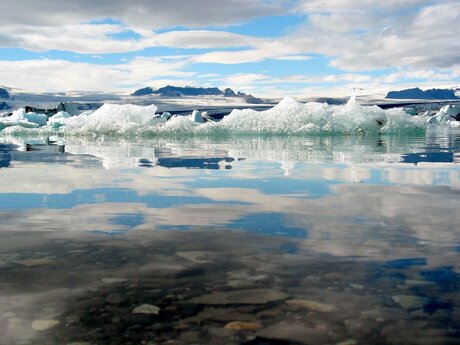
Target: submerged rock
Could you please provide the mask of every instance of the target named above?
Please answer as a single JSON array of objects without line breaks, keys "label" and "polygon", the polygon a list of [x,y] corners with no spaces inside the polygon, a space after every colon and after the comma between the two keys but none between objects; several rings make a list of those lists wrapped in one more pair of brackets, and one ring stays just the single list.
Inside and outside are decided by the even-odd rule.
[{"label": "submerged rock", "polygon": [[158,315],[161,309],[158,307],[154,305],[147,304],[143,304],[133,309],[133,314],[149,314]]},{"label": "submerged rock", "polygon": [[334,306],[329,304],[308,300],[289,300],[285,303],[292,306],[295,306],[319,312],[335,312],[339,310]]},{"label": "submerged rock", "polygon": [[128,301],[128,297],[124,294],[120,293],[112,293],[107,296],[105,300],[107,303],[114,304],[121,304],[127,301]]},{"label": "submerged rock", "polygon": [[399,305],[403,308],[407,310],[413,310],[423,308],[429,301],[429,299],[424,297],[413,295],[396,295],[392,297],[393,301]]},{"label": "submerged rock", "polygon": [[331,337],[327,333],[329,332],[320,331],[307,327],[305,324],[297,322],[287,323],[289,322],[280,322],[280,323],[273,325],[263,329],[257,333],[257,335],[264,338],[281,340],[300,343],[303,344],[327,344],[331,342]]},{"label": "submerged rock", "polygon": [[213,253],[209,252],[203,251],[184,251],[182,252],[177,252],[176,255],[182,258],[196,263],[207,263],[211,261],[209,260],[204,258]]},{"label": "submerged rock", "polygon": [[34,320],[31,325],[32,329],[39,331],[45,331],[54,327],[60,323],[58,320],[54,320],[52,319],[48,320],[44,319],[40,319],[38,320]]},{"label": "submerged rock", "polygon": [[102,278],[102,282],[106,284],[117,284],[127,282],[128,280],[123,278],[109,277],[105,277],[107,278]]},{"label": "submerged rock", "polygon": [[30,267],[45,266],[54,264],[54,261],[49,259],[43,258],[39,259],[28,259],[15,262],[23,266]]},{"label": "submerged rock", "polygon": [[234,330],[256,330],[261,328],[262,327],[261,324],[260,324],[256,322],[250,322],[232,321],[234,322],[227,323],[224,327],[225,329]]},{"label": "submerged rock", "polygon": [[268,302],[286,299],[289,296],[279,290],[263,289],[251,289],[247,290],[243,290],[223,292],[216,292],[191,299],[182,303],[191,304],[202,304],[215,305],[238,304],[264,304]]}]

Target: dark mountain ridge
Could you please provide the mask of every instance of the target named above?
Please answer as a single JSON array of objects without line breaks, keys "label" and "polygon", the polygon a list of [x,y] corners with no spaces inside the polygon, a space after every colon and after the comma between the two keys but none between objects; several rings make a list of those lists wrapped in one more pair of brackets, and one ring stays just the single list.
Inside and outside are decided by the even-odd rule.
[{"label": "dark mountain ridge", "polygon": [[417,88],[406,89],[399,91],[390,91],[385,98],[390,99],[456,99],[460,98],[456,96],[454,90],[448,89],[431,89],[424,91],[417,87]]},{"label": "dark mountain ridge", "polygon": [[9,93],[6,89],[2,88],[0,88],[0,99],[9,99],[10,97]]},{"label": "dark mountain ridge", "polygon": [[187,87],[180,87],[168,85],[168,86],[163,87],[156,90],[150,87],[139,89],[130,95],[133,96],[158,95],[169,97],[194,96],[219,96],[221,95],[225,97],[236,97],[253,98],[253,96],[241,92],[235,93],[232,89],[228,88],[223,91],[216,87],[209,88],[195,87],[185,86]]}]

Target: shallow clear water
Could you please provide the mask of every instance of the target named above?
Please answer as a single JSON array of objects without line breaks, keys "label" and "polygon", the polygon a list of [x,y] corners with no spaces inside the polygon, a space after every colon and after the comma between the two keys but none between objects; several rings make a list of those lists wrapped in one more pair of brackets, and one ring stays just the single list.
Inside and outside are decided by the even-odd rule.
[{"label": "shallow clear water", "polygon": [[[3,137],[0,143],[0,328],[4,344],[67,344],[75,342],[94,344],[211,344],[436,344],[457,343],[460,332],[460,213],[460,131],[439,129],[411,136],[229,136],[223,138],[196,136],[187,139],[95,140],[67,137],[64,146],[46,142],[46,138]],[[144,303],[152,306],[135,310]]]}]

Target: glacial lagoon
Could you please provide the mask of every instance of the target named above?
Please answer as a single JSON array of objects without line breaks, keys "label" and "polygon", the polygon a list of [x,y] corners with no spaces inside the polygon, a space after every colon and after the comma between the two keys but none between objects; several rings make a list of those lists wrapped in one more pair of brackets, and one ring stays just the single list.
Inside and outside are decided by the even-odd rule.
[{"label": "glacial lagoon", "polygon": [[3,344],[386,344],[457,344],[460,334],[460,130],[439,127],[416,133],[355,135],[248,135],[123,138],[69,136],[56,141],[46,137],[2,136],[0,146],[0,324]]}]

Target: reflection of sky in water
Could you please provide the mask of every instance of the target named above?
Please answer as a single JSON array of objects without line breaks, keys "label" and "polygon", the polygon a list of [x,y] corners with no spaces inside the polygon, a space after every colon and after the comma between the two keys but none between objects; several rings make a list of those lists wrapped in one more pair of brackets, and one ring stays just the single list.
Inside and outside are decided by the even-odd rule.
[{"label": "reflection of sky in water", "polygon": [[[191,230],[201,227],[219,227],[267,235],[284,236],[306,240],[325,240],[342,245],[357,238],[361,244],[373,241],[414,243],[414,239],[448,241],[456,238],[457,215],[448,215],[458,202],[459,170],[456,160],[459,150],[459,133],[454,131],[437,136],[431,133],[425,137],[393,137],[255,138],[251,137],[216,139],[195,138],[179,141],[159,139],[144,143],[122,141],[97,143],[68,139],[65,153],[57,152],[54,146],[38,145],[31,151],[17,151],[14,145],[7,143],[1,145],[2,156],[0,211],[5,216],[0,225],[2,230],[20,228],[26,224],[43,229],[74,229],[71,223],[78,220],[80,231]],[[344,249],[326,247],[321,250],[335,253]],[[434,236],[434,228],[446,232],[441,235]],[[108,172],[102,167],[113,167]]]},{"label": "reflection of sky in water", "polygon": [[80,205],[101,203],[101,197],[105,202],[116,203],[141,203],[153,208],[165,208],[187,204],[198,204],[209,203],[211,200],[202,197],[194,196],[182,196],[178,197],[158,194],[140,195],[135,191],[127,189],[115,188],[103,188],[101,189],[77,190],[67,194],[32,194],[18,193],[2,194],[0,201],[0,208],[5,210],[43,208],[59,209],[70,208]]},{"label": "reflection of sky in water", "polygon": [[[306,180],[295,178],[272,177],[266,178],[261,177],[260,179],[254,179],[246,180],[222,178],[224,179],[214,180],[203,178],[197,179],[188,185],[192,188],[245,188],[256,189],[265,194],[304,194],[310,197],[321,197],[330,194],[331,192],[329,185],[334,184],[336,181],[312,180]],[[263,170],[264,166],[256,168]]]}]

